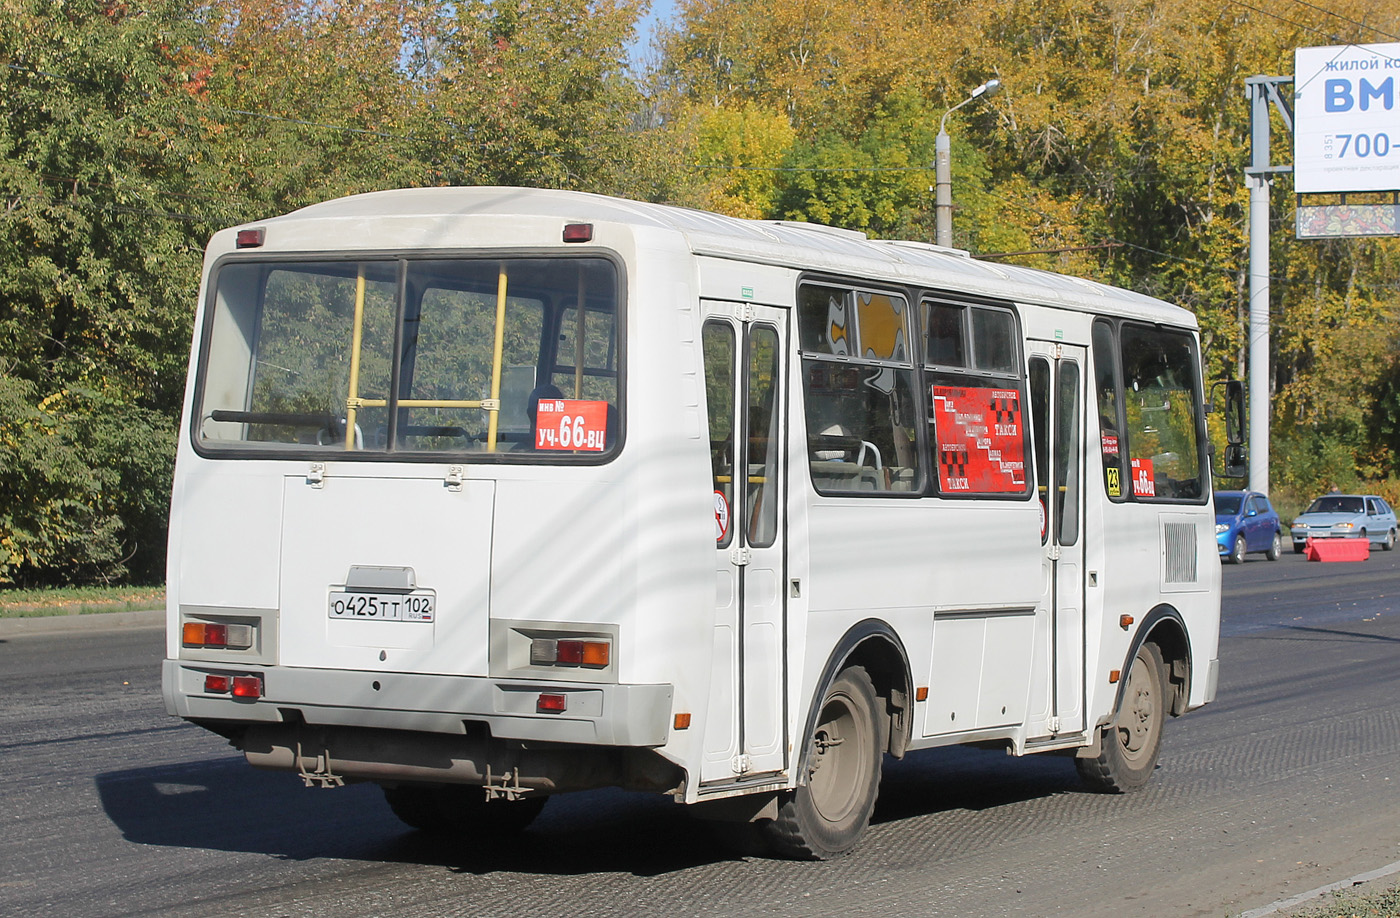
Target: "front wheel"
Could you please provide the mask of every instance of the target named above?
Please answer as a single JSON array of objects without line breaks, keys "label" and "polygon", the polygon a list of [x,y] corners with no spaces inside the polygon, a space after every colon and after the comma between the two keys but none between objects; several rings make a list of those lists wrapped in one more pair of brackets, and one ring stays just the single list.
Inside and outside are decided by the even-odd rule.
[{"label": "front wheel", "polygon": [[851,851],[868,825],[876,801],[881,772],[882,736],[878,696],[865,668],[854,666],[843,670],[825,693],[814,730],[807,742],[805,783],[782,797],[777,818],[763,825],[772,852],[783,857],[812,860],[828,859]]},{"label": "front wheel", "polygon": [[1282,551],[1282,542],[1280,533],[1276,532],[1273,537],[1270,547],[1266,552],[1266,558],[1270,561],[1277,561],[1281,557]]},{"label": "front wheel", "polygon": [[1243,563],[1247,549],[1246,540],[1242,534],[1236,536],[1232,549],[1228,557],[1228,561],[1233,564],[1239,564]]},{"label": "front wheel", "polygon": [[383,787],[386,800],[397,817],[411,827],[434,835],[483,832],[505,834],[523,831],[542,810],[547,800],[546,796],[529,796],[515,800],[487,800],[482,787],[471,785],[439,784],[404,784]]},{"label": "front wheel", "polygon": [[1146,783],[1157,765],[1167,710],[1165,666],[1156,644],[1144,643],[1134,657],[1117,720],[1103,729],[1100,754],[1094,758],[1076,758],[1076,765],[1082,779],[1094,790],[1109,793],[1120,793],[1137,789]]}]

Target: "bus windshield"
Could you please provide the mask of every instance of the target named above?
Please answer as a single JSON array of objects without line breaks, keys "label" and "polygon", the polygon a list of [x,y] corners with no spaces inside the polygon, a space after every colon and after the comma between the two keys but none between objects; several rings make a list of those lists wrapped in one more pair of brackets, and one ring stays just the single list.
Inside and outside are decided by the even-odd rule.
[{"label": "bus windshield", "polygon": [[207,451],[299,451],[380,454],[467,453],[483,458],[598,458],[615,449],[619,425],[618,287],[616,266],[602,258],[454,259],[335,261],[229,261],[218,270],[199,379],[199,405],[194,432],[196,445]]}]

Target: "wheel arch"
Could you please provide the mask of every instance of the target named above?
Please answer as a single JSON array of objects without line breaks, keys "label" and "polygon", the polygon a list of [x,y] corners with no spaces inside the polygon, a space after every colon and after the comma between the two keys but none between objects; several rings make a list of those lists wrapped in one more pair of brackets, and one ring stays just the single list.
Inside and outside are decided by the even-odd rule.
[{"label": "wheel arch", "polygon": [[1120,710],[1128,681],[1126,677],[1142,644],[1150,642],[1157,646],[1166,667],[1172,695],[1170,711],[1174,717],[1187,711],[1193,668],[1188,630],[1180,612],[1171,605],[1163,603],[1150,610],[1135,634],[1127,650],[1117,688],[1113,710],[1115,719]]},{"label": "wheel arch", "polygon": [[886,709],[884,751],[901,758],[908,747],[913,719],[912,678],[906,650],[898,635],[890,625],[878,619],[865,619],[850,628],[837,643],[828,658],[809,703],[799,743],[798,776],[806,773],[811,748],[806,739],[814,733],[825,695],[839,673],[848,666],[859,665],[865,669]]}]

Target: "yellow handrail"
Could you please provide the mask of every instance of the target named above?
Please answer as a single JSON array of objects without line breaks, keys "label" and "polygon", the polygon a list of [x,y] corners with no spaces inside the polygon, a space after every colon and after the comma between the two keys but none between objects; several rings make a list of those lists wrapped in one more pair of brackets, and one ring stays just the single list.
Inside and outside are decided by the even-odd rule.
[{"label": "yellow handrail", "polygon": [[345,439],[345,448],[348,452],[354,449],[357,405],[364,403],[358,397],[359,372],[362,340],[362,332],[366,286],[365,265],[360,265],[357,276],[353,321],[352,343]]},{"label": "yellow handrail", "polygon": [[577,296],[576,321],[575,375],[574,398],[581,399],[585,352],[586,285],[582,265],[579,272]]},{"label": "yellow handrail", "polygon": [[507,276],[503,262],[499,273],[492,370],[492,378],[490,394],[490,404],[485,406],[489,413],[487,443],[487,451],[493,453],[496,449],[499,413],[499,404],[503,354],[503,341],[507,291]]}]

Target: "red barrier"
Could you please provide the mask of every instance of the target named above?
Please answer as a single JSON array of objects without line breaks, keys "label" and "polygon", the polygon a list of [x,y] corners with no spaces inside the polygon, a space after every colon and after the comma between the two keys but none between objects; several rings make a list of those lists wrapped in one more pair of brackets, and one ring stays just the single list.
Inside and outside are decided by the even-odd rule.
[{"label": "red barrier", "polygon": [[1306,558],[1310,561],[1337,562],[1356,561],[1366,561],[1369,557],[1370,540],[1363,538],[1325,539],[1315,539],[1309,538],[1306,543]]}]

